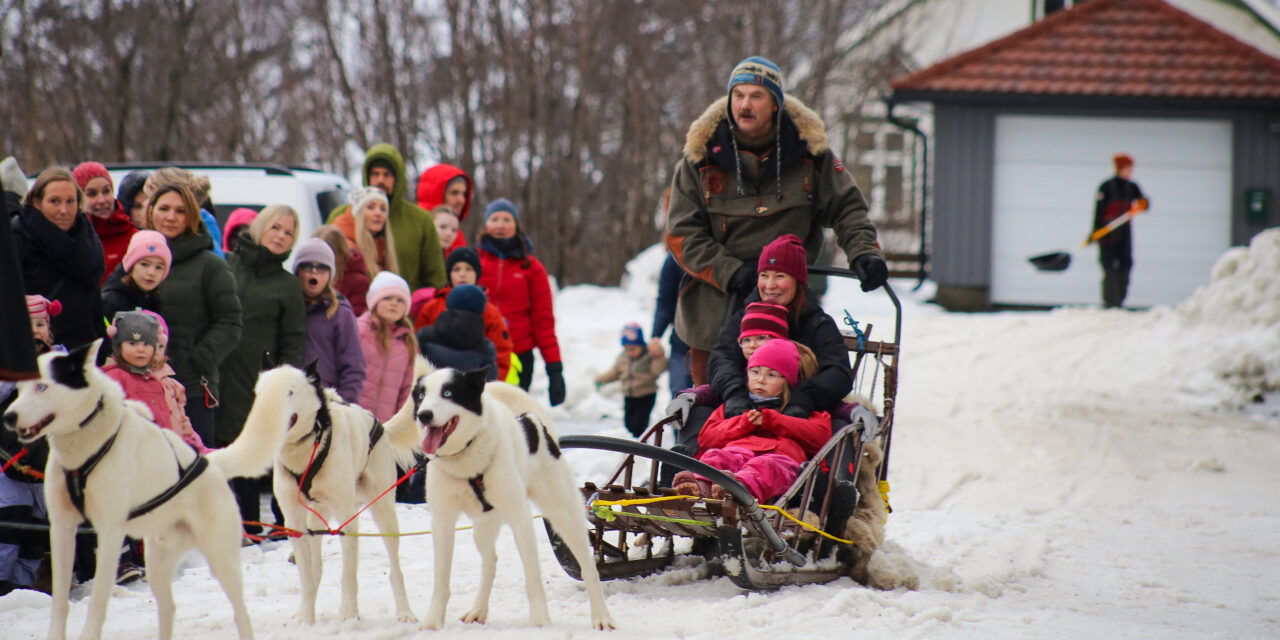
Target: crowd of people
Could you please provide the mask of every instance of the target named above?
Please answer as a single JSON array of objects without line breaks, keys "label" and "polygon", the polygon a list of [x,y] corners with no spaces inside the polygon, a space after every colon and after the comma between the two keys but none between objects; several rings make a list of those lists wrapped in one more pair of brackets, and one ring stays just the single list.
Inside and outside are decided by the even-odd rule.
[{"label": "crowd of people", "polygon": [[[444,164],[429,168],[419,180],[417,204],[406,199],[408,176],[398,150],[381,143],[370,149],[363,167],[363,183],[311,238],[299,238],[299,212],[284,204],[231,211],[220,228],[209,178],[176,167],[128,174],[117,188],[104,164],[89,161],[73,168],[48,167],[30,182],[12,157],[0,164],[0,185],[38,352],[72,349],[104,339],[97,361],[131,398],[146,404],[160,427],[174,430],[199,451],[225,446],[236,439],[251,408],[257,376],[265,366],[315,364],[324,384],[387,421],[409,396],[414,359],[420,354],[438,367],[489,368],[491,375],[528,388],[533,379],[534,347],[540,350],[549,382],[549,404],[562,404],[565,392],[549,279],[520,226],[517,206],[500,197],[484,209],[484,228],[472,247],[458,228],[471,206],[472,182],[461,170]],[[22,520],[43,518],[39,479],[42,443],[35,443],[23,462],[11,465],[0,480],[0,512]],[[43,546],[36,539],[0,531],[0,590],[33,584],[34,572],[17,561]],[[258,522],[263,481],[239,479],[232,482],[246,522]],[[0,465],[22,448],[8,433],[3,436]],[[132,577],[136,549],[125,553],[120,576]],[[0,398],[7,404],[14,392],[9,384]],[[246,524],[246,532],[259,533],[261,526]]]},{"label": "crowd of people", "polygon": [[[473,182],[458,168],[439,164],[421,173],[412,202],[403,158],[390,144],[371,147],[362,168],[363,183],[311,238],[298,238],[299,213],[284,205],[233,211],[220,231],[208,179],[174,167],[125,177],[117,190],[103,164],[46,168],[30,186],[11,159],[0,165],[0,175],[39,350],[73,348],[100,338],[109,340],[99,359],[130,396],[148,405],[160,426],[173,429],[197,449],[227,446],[238,434],[253,402],[256,377],[264,366],[315,364],[323,383],[386,421],[408,399],[415,353],[442,367],[489,368],[491,377],[529,388],[534,375],[534,348],[542,354],[552,406],[565,401],[565,386],[548,276],[521,227],[521,211],[513,201],[499,197],[483,207],[483,230],[472,245],[458,229],[472,208]],[[620,358],[596,385],[619,381],[625,386],[627,427],[637,437],[645,430],[661,373],[669,371],[674,406],[685,417],[676,448],[736,475],[762,502],[783,492],[803,462],[848,420],[849,360],[840,331],[807,288],[807,266],[817,260],[825,228],[833,229],[865,291],[883,285],[888,273],[862,193],[828,146],[822,120],[785,91],[782,72],[765,58],[750,57],[733,68],[725,95],[692,124],[664,206],[668,250],[650,342],[637,324],[623,327]],[[261,482],[239,479],[233,483],[245,521],[258,522]],[[29,465],[15,465],[18,480],[0,479],[0,510],[16,506],[38,518],[40,506],[11,490]],[[686,493],[712,495],[706,479],[686,472],[667,480]],[[6,534],[0,531],[0,579],[17,585],[30,576],[6,568]],[[673,326],[670,364],[659,339]],[[31,555],[17,540],[13,558]]]}]

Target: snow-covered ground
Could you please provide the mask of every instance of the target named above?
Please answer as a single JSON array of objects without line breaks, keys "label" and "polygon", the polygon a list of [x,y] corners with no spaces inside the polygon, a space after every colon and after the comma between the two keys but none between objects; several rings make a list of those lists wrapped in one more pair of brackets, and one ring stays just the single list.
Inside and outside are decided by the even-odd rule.
[{"label": "snow-covered ground", "polygon": [[[890,591],[862,588],[849,580],[764,593],[743,593],[724,578],[706,579],[696,566],[605,586],[618,638],[821,637],[1065,637],[1240,638],[1280,636],[1280,464],[1276,464],[1280,426],[1273,401],[1243,411],[1255,395],[1265,400],[1280,380],[1280,234],[1267,232],[1248,250],[1232,250],[1215,268],[1215,284],[1178,308],[1135,312],[1077,308],[1035,313],[950,314],[923,302],[929,295],[898,282],[905,314],[897,420],[891,460],[892,506],[885,547],[872,563],[880,579],[904,585]],[[568,403],[555,411],[561,433],[597,433],[625,437],[616,388],[597,395],[589,381],[617,356],[617,331],[628,320],[649,326],[661,249],[652,249],[634,260],[629,279],[621,288],[575,287],[558,292],[557,315],[570,389]],[[381,543],[362,540],[360,620],[337,621],[339,554],[337,540],[327,540],[319,622],[311,629],[291,620],[298,601],[298,580],[285,543],[243,550],[248,604],[258,638],[322,637],[372,639],[429,636],[394,620]],[[586,593],[562,572],[544,541],[540,550],[554,625],[531,630],[513,542],[505,531],[499,542],[501,562],[488,626],[465,625],[455,620],[468,606],[478,580],[478,557],[465,531],[458,536],[448,634],[470,637],[589,638]],[[191,557],[176,584],[178,638],[233,638],[229,607],[199,558]],[[115,589],[106,626],[108,637],[147,638],[156,636],[154,606],[145,584]],[[0,639],[44,637],[50,600],[41,594],[18,592],[0,599]],[[834,282],[825,305],[835,315],[845,308],[886,336],[893,318],[883,293],[861,294],[854,283]],[[424,614],[431,589],[430,538],[404,538],[401,555],[415,612]],[[567,455],[583,479],[597,479],[616,463],[612,455],[574,450]],[[408,532],[429,528],[427,507],[400,505],[401,527]],[[87,610],[87,589],[79,588],[69,630],[77,635]],[[545,378],[534,389],[545,397]]]}]

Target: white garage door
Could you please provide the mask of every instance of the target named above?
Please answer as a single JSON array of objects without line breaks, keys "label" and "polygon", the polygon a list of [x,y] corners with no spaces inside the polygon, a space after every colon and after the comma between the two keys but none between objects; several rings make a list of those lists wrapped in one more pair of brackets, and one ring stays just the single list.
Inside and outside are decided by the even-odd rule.
[{"label": "white garage door", "polygon": [[1056,250],[1076,250],[1091,228],[1096,187],[1114,173],[1110,159],[1115,152],[1127,152],[1135,158],[1134,180],[1151,201],[1151,210],[1134,221],[1134,264],[1126,306],[1175,305],[1208,281],[1213,262],[1230,244],[1231,164],[1231,125],[1229,121],[1027,116],[998,116],[996,126],[992,281],[990,294],[993,304],[1099,304],[1101,273],[1095,245],[1075,252],[1071,268],[1059,273],[1039,272],[1026,261],[1029,256]]}]

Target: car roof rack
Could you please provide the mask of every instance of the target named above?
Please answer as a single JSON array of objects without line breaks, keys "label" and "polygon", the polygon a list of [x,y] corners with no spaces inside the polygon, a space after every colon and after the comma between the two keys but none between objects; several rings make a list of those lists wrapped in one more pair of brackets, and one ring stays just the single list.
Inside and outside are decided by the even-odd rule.
[{"label": "car roof rack", "polygon": [[103,163],[106,168],[111,169],[132,171],[137,170],[153,170],[165,167],[175,167],[189,170],[208,169],[261,169],[268,175],[289,176],[294,175],[292,169],[283,165],[272,163],[244,163],[215,161],[211,162],[203,162],[177,161],[175,162],[122,163]]}]

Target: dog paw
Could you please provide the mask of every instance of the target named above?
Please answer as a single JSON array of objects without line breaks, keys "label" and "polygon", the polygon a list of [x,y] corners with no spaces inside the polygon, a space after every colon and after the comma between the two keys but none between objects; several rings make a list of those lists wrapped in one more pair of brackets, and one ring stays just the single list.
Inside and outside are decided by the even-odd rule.
[{"label": "dog paw", "polygon": [[430,617],[419,626],[419,630],[438,630],[442,629],[444,623],[443,616],[436,618],[432,618]]},{"label": "dog paw", "polygon": [[309,612],[304,610],[300,610],[293,615],[292,618],[304,624],[311,625],[315,623],[314,611]]},{"label": "dog paw", "polygon": [[404,623],[411,623],[418,622],[418,618],[408,611],[401,612],[397,612],[397,621]]},{"label": "dog paw", "polygon": [[484,624],[487,619],[487,608],[476,607],[466,612],[461,619],[464,623],[473,623]]},{"label": "dog paw", "polygon": [[544,627],[551,624],[550,618],[548,612],[543,612],[531,614],[530,621],[531,625],[538,627]]},{"label": "dog paw", "polygon": [[342,606],[339,613],[340,619],[344,621],[359,618],[358,609],[353,606]]}]

